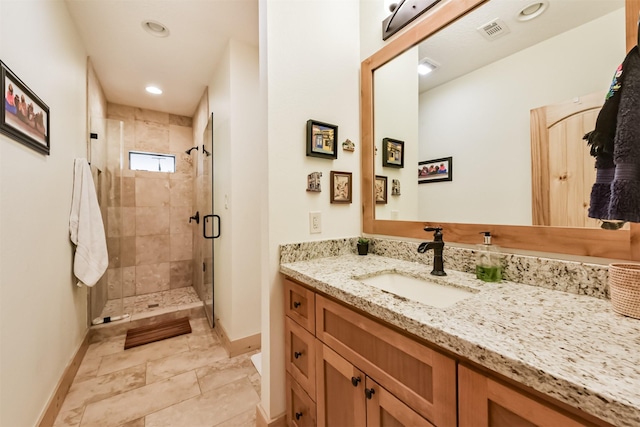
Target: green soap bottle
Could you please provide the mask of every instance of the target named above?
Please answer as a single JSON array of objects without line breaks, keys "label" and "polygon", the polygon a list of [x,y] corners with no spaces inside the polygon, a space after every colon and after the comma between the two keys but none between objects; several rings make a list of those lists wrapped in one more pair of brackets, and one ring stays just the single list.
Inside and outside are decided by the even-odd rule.
[{"label": "green soap bottle", "polygon": [[479,233],[484,235],[484,243],[477,245],[476,258],[476,277],[486,282],[498,282],[502,280],[502,256],[500,253],[500,248],[491,244],[491,233],[488,231]]}]

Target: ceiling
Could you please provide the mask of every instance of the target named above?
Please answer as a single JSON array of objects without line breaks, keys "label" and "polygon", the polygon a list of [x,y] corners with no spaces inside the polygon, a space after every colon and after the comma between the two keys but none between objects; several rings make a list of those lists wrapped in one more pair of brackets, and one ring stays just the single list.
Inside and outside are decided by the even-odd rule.
[{"label": "ceiling", "polygon": [[[192,116],[205,88],[209,83],[228,43],[231,38],[256,46],[258,45],[258,0],[65,0],[109,102],[183,115]],[[420,46],[420,58],[428,57],[441,65],[437,71],[421,79],[421,91],[462,75],[521,49],[532,45],[616,9],[624,7],[624,0],[548,0],[549,7],[540,17],[526,22],[518,22],[515,17],[520,9],[531,2],[516,0],[493,0],[431,37]],[[502,19],[512,32],[492,41],[485,40],[476,28],[496,18]],[[143,29],[142,23],[148,20],[158,21],[168,27],[170,36],[163,38],[151,35]],[[150,84],[158,86],[165,92],[161,95],[150,95],[143,89]],[[461,46],[465,47],[464,55],[459,54]]]},{"label": "ceiling", "polygon": [[[79,33],[109,102],[192,117],[206,87],[209,83],[230,39],[241,41],[254,46],[258,46],[258,0],[65,0],[72,18],[77,26]],[[142,22],[148,20],[157,21],[169,29],[170,35],[164,38],[151,35],[143,29]],[[144,90],[147,85],[156,85],[165,92],[161,95],[151,95]]]},{"label": "ceiling", "polygon": [[[625,4],[624,0],[492,0],[425,40],[419,47],[419,59],[428,58],[436,62],[438,67],[435,71],[420,79],[420,92],[425,91],[545,40],[619,9],[624,8]],[[500,18],[510,31],[493,40],[486,40],[476,28]],[[548,8],[539,16],[526,22],[517,20],[518,13],[523,7],[540,1],[547,3]],[[620,40],[622,46],[625,40]]]}]

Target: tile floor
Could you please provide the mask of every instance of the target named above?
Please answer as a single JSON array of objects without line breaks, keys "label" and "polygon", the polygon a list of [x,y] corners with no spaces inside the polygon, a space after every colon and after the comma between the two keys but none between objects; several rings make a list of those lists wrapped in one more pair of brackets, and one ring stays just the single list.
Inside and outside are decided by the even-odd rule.
[{"label": "tile floor", "polygon": [[260,377],[250,359],[254,352],[228,358],[215,333],[209,326],[205,317],[190,319],[192,333],[123,351],[125,335],[116,336],[90,345],[53,427],[105,427],[109,426],[140,427],[174,426],[179,427],[208,427],[255,426],[255,408],[259,401],[260,387]]}]

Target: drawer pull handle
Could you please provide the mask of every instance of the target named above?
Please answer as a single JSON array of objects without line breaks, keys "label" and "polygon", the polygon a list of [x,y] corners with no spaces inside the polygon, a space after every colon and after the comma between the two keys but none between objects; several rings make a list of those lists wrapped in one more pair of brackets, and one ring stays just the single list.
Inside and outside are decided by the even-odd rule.
[{"label": "drawer pull handle", "polygon": [[295,415],[296,420],[300,420],[300,419],[303,415],[303,413],[301,412],[296,412]]},{"label": "drawer pull handle", "polygon": [[302,356],[302,352],[294,352],[294,358],[297,359]]},{"label": "drawer pull handle", "polygon": [[353,377],[352,376],[351,381],[354,387],[357,387],[360,382],[361,382],[361,378],[359,377]]},{"label": "drawer pull handle", "polygon": [[294,308],[297,308],[301,306],[301,302],[295,301],[293,304]]},{"label": "drawer pull handle", "polygon": [[365,388],[365,395],[367,399],[372,399],[372,397],[375,392],[375,390],[373,389],[369,389]]}]

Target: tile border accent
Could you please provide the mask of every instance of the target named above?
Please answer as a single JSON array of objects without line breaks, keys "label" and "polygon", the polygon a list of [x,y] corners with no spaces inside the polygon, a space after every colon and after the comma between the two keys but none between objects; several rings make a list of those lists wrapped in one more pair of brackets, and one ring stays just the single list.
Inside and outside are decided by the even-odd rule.
[{"label": "tile border accent", "polygon": [[260,333],[242,338],[234,341],[230,340],[226,331],[222,325],[219,319],[216,319],[214,330],[220,340],[220,342],[230,358],[262,348],[261,347],[261,335]]},{"label": "tile border accent", "polygon": [[168,311],[157,310],[146,313],[144,317],[134,318],[130,317],[127,319],[110,323],[91,326],[89,330],[90,334],[89,341],[93,343],[118,335],[124,334],[130,329],[162,322],[164,321],[178,319],[176,318],[187,316],[191,319],[195,319],[205,317],[204,305],[200,304],[194,307],[176,308],[167,308]]},{"label": "tile border accent", "polygon": [[81,363],[88,349],[90,342],[90,330],[87,329],[83,339],[70,362],[65,369],[56,387],[54,392],[46,406],[37,425],[40,427],[49,427],[53,426],[74,379],[79,369]]}]

